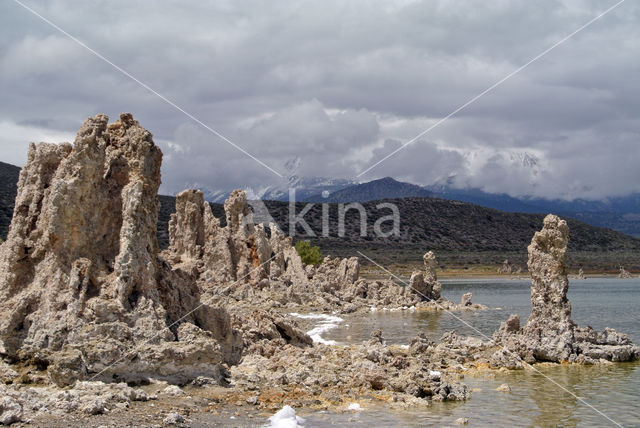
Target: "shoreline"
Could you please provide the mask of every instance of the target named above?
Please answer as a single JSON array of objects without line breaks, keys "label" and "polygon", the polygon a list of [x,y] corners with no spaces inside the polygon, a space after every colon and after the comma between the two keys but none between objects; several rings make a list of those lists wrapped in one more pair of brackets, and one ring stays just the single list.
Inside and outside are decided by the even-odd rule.
[{"label": "shoreline", "polygon": [[[451,281],[467,279],[500,280],[531,280],[527,271],[518,275],[510,275],[482,272],[464,271],[466,272],[445,270],[438,273],[439,280],[446,281]],[[631,271],[631,278],[619,278],[618,274],[600,271],[595,272],[585,272],[585,279],[599,278],[608,279],[635,279],[640,278],[640,274]],[[373,274],[369,272],[365,271],[360,274],[364,278],[374,280],[384,279],[386,276]],[[577,277],[577,272],[569,274],[569,279],[577,281],[582,280]],[[397,276],[407,276],[403,274]]]}]

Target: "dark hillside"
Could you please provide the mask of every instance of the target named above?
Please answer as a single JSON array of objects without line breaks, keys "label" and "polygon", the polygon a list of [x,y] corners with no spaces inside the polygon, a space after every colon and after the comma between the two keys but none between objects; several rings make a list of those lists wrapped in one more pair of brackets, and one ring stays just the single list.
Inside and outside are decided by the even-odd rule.
[{"label": "dark hillside", "polygon": [[[534,232],[540,229],[544,214],[507,213],[467,203],[431,198],[403,198],[362,203],[368,214],[367,236],[361,237],[358,211],[351,210],[346,213],[345,234],[343,238],[337,236],[338,226],[338,204],[329,204],[330,236],[321,240],[322,246],[337,247],[346,246],[355,247],[382,246],[397,248],[409,245],[438,250],[461,251],[519,251],[527,247]],[[571,219],[567,219],[571,230],[570,251],[640,251],[640,240],[609,229],[599,228]],[[400,237],[379,238],[372,232],[376,220],[391,213],[390,209],[376,209],[377,205],[384,202],[396,204],[400,214]],[[288,230],[288,203],[265,201],[269,211],[281,228]],[[320,204],[315,204],[304,218],[316,234],[320,237],[322,229],[322,209]],[[300,213],[306,204],[297,203],[296,213]],[[382,231],[388,230],[390,223],[383,223]]]},{"label": "dark hillside", "polygon": [[[467,203],[434,198],[411,197],[368,202],[362,203],[367,213],[367,227],[365,236],[360,236],[360,220],[357,210],[349,210],[345,217],[345,236],[338,236],[338,203],[329,203],[329,237],[322,237],[322,204],[314,203],[304,218],[317,237],[307,237],[299,226],[296,239],[308,239],[315,245],[319,245],[324,253],[344,256],[357,255],[358,250],[371,252],[397,260],[416,259],[429,248],[447,256],[448,261],[459,260],[461,264],[492,264],[498,262],[507,254],[514,254],[519,264],[526,260],[526,249],[534,232],[540,229],[544,214],[507,213]],[[613,270],[620,263],[632,269],[639,264],[640,240],[609,229],[591,226],[567,217],[571,232],[569,248],[572,254],[583,253],[591,266],[597,264]],[[0,163],[0,236],[5,239],[11,219],[16,192],[16,185],[20,169],[11,165]],[[389,215],[391,211],[387,208],[377,209],[378,205],[385,202],[395,204],[400,212],[400,235],[386,238],[376,236],[373,229],[376,220]],[[161,249],[168,246],[168,222],[170,215],[175,209],[175,198],[170,196],[160,196],[158,236]],[[266,208],[283,231],[288,232],[288,222],[289,206],[287,202],[265,201]],[[222,204],[211,203],[213,214],[225,223]],[[300,213],[307,203],[296,203],[296,213]],[[383,233],[392,226],[389,221],[382,224]]]},{"label": "dark hillside", "polygon": [[0,162],[0,238],[4,239],[6,237],[13,213],[13,208],[17,190],[17,183],[19,176],[20,168],[6,163]]}]

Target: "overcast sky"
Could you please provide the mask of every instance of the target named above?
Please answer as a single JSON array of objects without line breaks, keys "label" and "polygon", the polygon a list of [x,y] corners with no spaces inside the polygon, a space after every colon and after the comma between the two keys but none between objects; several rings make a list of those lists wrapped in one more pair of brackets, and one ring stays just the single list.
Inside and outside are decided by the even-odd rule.
[{"label": "overcast sky", "polygon": [[[422,185],[448,180],[458,186],[480,187],[489,192],[568,198],[624,195],[640,188],[640,2],[628,0],[401,151],[358,178],[358,174],[617,2],[613,1],[392,1],[388,2],[328,1],[173,1],[157,2],[107,1],[21,1],[275,170],[284,179],[235,148],[11,0],[0,3],[0,160],[22,166],[29,141],[71,141],[84,118],[102,112],[115,120],[120,112],[132,112],[164,151],[162,193],[173,193],[195,183],[213,190],[284,184],[289,174],[368,180],[388,176]],[[299,158],[297,170],[286,166]]]}]

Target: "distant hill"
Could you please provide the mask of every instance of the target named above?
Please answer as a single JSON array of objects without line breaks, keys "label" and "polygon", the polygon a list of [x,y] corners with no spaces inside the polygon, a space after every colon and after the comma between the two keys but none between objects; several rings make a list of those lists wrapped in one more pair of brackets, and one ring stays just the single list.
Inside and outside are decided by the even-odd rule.
[{"label": "distant hill", "polygon": [[[388,198],[423,197],[433,197],[470,203],[507,212],[538,213],[554,212],[559,215],[580,220],[592,225],[610,228],[640,238],[640,193],[619,197],[605,198],[601,200],[591,200],[577,199],[572,201],[526,197],[515,197],[502,193],[489,193],[477,188],[458,189],[452,186],[450,182],[422,187],[411,183],[401,182],[389,177],[359,184],[347,179],[334,179],[323,177],[304,177],[290,176],[286,186],[271,186],[256,192],[249,189],[249,196],[265,200],[288,201],[289,197],[288,186],[296,189],[296,202],[324,202],[343,203],[373,201]],[[196,183],[184,187],[202,189],[207,201],[221,203],[231,194],[229,190],[211,189]],[[537,160],[529,154],[524,153],[513,158],[514,164],[536,169]]]},{"label": "distant hill", "polygon": [[[338,204],[329,203],[329,237],[322,237],[322,204],[315,204],[303,217],[317,236],[313,238],[306,237],[303,230],[298,230],[296,240],[305,239],[321,247],[323,254],[342,256],[357,256],[359,250],[384,263],[421,263],[421,255],[427,250],[435,250],[441,263],[458,266],[481,265],[497,265],[507,258],[521,267],[526,266],[526,250],[534,233],[541,228],[544,214],[530,214],[507,213],[471,204],[434,198],[404,198],[362,203],[368,213],[367,226],[367,236],[361,237],[358,212],[349,210],[345,217],[345,237],[338,237]],[[589,269],[604,269],[615,273],[620,264],[636,271],[640,268],[640,240],[612,230],[595,227],[567,217],[571,232],[569,246],[571,266]],[[376,206],[385,202],[396,203],[401,214],[400,237],[378,238],[371,231],[376,220],[391,213],[388,209],[377,210]],[[158,235],[162,249],[168,245],[167,225],[170,215],[175,209],[175,197],[160,196],[161,207],[158,226]],[[288,233],[289,203],[279,201],[263,201],[264,205],[281,229]],[[211,203],[213,214],[225,223],[222,204]],[[307,203],[296,203],[296,213],[300,213]]]},{"label": "distant hill", "polygon": [[[311,241],[332,252],[349,253],[358,248],[417,251],[428,249],[457,252],[490,251],[503,252],[516,251],[523,254],[534,232],[540,229],[544,214],[508,213],[468,203],[435,198],[409,197],[405,198],[363,202],[368,215],[367,224],[367,236],[360,236],[358,212],[354,210],[348,211],[345,222],[345,237],[338,237],[338,204],[329,203],[329,238],[312,238]],[[569,247],[572,251],[611,252],[640,252],[640,240],[609,229],[594,227],[573,219],[567,219],[572,232]],[[14,204],[19,168],[0,162],[0,231],[4,239],[8,230]],[[391,202],[397,206],[401,216],[400,237],[376,238],[372,230],[375,221],[381,217],[389,215],[391,211],[375,208],[381,202]],[[168,245],[167,223],[170,215],[175,209],[175,198],[170,196],[160,196],[161,207],[159,214],[158,235],[162,248]],[[266,207],[273,218],[284,231],[288,231],[288,202],[264,201]],[[322,230],[322,205],[316,203],[304,217],[314,232],[320,237]],[[414,186],[384,178],[374,185],[376,191],[387,188],[399,188],[414,192]],[[223,205],[212,203],[213,213],[224,223]],[[297,214],[302,211],[307,203],[296,203]]]},{"label": "distant hill", "polygon": [[[354,210],[347,212],[345,223],[345,238],[337,237],[338,223],[338,204],[329,204],[329,237],[310,239],[328,247],[352,246],[357,247],[384,247],[398,248],[413,246],[451,251],[525,251],[535,231],[541,228],[544,214],[507,213],[467,203],[434,198],[402,198],[362,203],[369,216],[368,220],[367,236],[361,238],[358,213]],[[609,229],[595,227],[569,218],[568,223],[571,229],[570,249],[576,251],[640,251],[640,240]],[[389,209],[376,209],[377,204],[390,202],[397,206],[401,216],[400,237],[376,238],[373,229],[375,221],[390,214]],[[283,230],[288,230],[288,203],[273,201],[265,201],[268,210]],[[316,203],[304,217],[313,231],[320,237],[322,229],[322,206]],[[300,214],[306,203],[296,203],[296,212]]]},{"label": "distant hill", "polygon": [[529,198],[515,198],[505,194],[497,194],[487,193],[479,189],[457,189],[445,186],[427,186],[426,188],[442,198],[467,202],[508,212],[539,213],[553,212],[559,215],[576,219],[595,226],[610,228],[640,238],[640,193],[635,193],[622,197],[616,197],[593,201],[581,199],[570,201],[555,199]]},{"label": "distant hill", "polygon": [[[349,210],[345,217],[345,237],[338,237],[338,204],[329,204],[329,237],[322,237],[322,204],[315,204],[303,217],[317,236],[313,238],[306,237],[300,228],[296,240],[303,239],[321,247],[323,253],[342,257],[357,256],[360,250],[383,263],[421,263],[421,255],[427,250],[436,250],[440,263],[458,266],[481,265],[497,265],[507,258],[521,267],[526,266],[526,250],[534,233],[541,228],[544,214],[507,213],[471,204],[434,198],[404,198],[362,203],[368,214],[367,225],[367,236],[361,237],[358,212]],[[589,269],[605,269],[615,273],[620,264],[636,271],[640,268],[640,240],[612,230],[594,227],[567,217],[571,232],[569,246],[571,266]],[[388,209],[377,210],[376,206],[387,201],[396,204],[401,214],[400,237],[377,238],[372,230],[376,220],[391,213]],[[168,221],[171,213],[175,211],[175,197],[160,196],[161,206],[158,225],[158,233],[161,249],[168,246]],[[288,233],[289,203],[279,201],[263,201],[273,219],[283,231]],[[213,213],[225,224],[223,204],[210,203]],[[300,213],[307,203],[296,203],[296,213]]]},{"label": "distant hill", "polygon": [[487,193],[479,189],[469,188],[471,189],[460,189],[444,186],[426,186],[425,188],[442,199],[455,200],[474,204],[507,212],[541,213],[544,212],[557,211],[544,208],[510,196],[506,194],[501,194]]},{"label": "distant hill", "polygon": [[297,201],[304,202],[335,202],[342,203],[372,201],[388,198],[433,197],[470,203],[507,212],[534,213],[552,213],[580,220],[595,226],[610,228],[640,238],[640,192],[622,197],[616,197],[593,201],[581,199],[570,201],[555,199],[529,198],[516,198],[506,194],[488,193],[476,188],[460,189],[445,185],[420,186],[398,181],[388,177],[365,183],[351,185],[331,193],[327,197],[317,194],[306,198],[298,196]]},{"label": "distant hill", "polygon": [[362,202],[394,198],[419,197],[433,197],[435,194],[417,185],[398,181],[390,177],[386,177],[381,179],[375,180],[365,183],[353,185],[331,193],[326,197],[320,194],[304,199],[298,199],[304,201],[338,203]]}]

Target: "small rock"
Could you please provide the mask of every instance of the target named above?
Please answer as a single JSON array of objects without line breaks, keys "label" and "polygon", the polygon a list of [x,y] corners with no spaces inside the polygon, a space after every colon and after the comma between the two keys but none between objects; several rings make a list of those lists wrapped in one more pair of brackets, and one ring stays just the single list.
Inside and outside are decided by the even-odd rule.
[{"label": "small rock", "polygon": [[91,415],[95,415],[104,413],[105,409],[105,402],[101,399],[97,398],[87,402],[83,404],[80,410],[85,413]]},{"label": "small rock", "polygon": [[256,405],[258,402],[258,397],[256,396],[251,396],[246,399],[247,404],[254,405]]},{"label": "small rock", "polygon": [[441,373],[440,371],[436,371],[432,370],[430,371],[429,372],[429,378],[433,381],[439,381],[441,378]]},{"label": "small rock", "polygon": [[469,419],[465,417],[460,417],[462,418],[459,418],[455,421],[457,425],[467,425],[469,423]]},{"label": "small rock", "polygon": [[460,306],[471,306],[472,304],[472,293],[466,293],[464,294],[463,294],[460,302]]},{"label": "small rock", "polygon": [[184,423],[185,420],[183,416],[179,414],[174,412],[175,413],[169,413],[167,417],[163,420],[163,423],[170,425],[175,425]]},{"label": "small rock", "polygon": [[511,389],[509,385],[505,383],[501,385],[496,389],[499,392],[511,392]]},{"label": "small rock", "polygon": [[9,425],[16,422],[22,421],[23,414],[23,410],[22,405],[12,398],[10,397],[2,397],[0,400],[0,425]]},{"label": "small rock", "polygon": [[179,387],[175,385],[168,385],[163,391],[164,394],[171,396],[176,396],[183,395],[184,391]]}]

